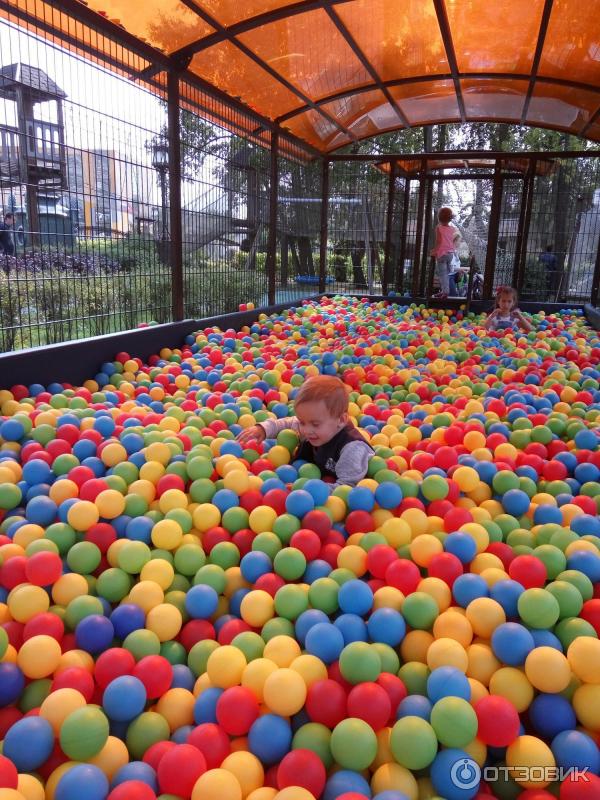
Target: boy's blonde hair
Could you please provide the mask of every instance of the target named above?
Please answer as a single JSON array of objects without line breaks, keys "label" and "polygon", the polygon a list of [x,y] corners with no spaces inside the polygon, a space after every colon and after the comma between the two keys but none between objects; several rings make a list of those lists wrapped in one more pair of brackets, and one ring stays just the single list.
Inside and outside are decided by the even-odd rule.
[{"label": "boy's blonde hair", "polygon": [[323,402],[331,416],[339,417],[348,412],[349,399],[347,386],[338,378],[333,376],[319,375],[309,378],[299,389],[294,400],[295,407],[306,402]]},{"label": "boy's blonde hair", "polygon": [[448,207],[441,207],[438,212],[438,221],[443,224],[447,224],[453,219],[454,215],[452,209]]}]

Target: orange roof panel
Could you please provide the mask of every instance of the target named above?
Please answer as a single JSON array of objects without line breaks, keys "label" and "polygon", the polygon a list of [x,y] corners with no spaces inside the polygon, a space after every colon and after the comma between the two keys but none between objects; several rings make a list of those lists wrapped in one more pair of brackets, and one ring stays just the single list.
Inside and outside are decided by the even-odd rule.
[{"label": "orange roof panel", "polygon": [[131,0],[87,0],[87,5],[95,11],[122,25],[125,29],[155,46],[167,52],[172,52],[212,32],[214,29],[210,26],[180,0],[143,0],[143,2],[131,2]]},{"label": "orange roof panel", "polygon": [[331,20],[323,10],[316,10],[266,25],[239,36],[240,40],[271,67],[311,99],[315,100],[358,87],[370,81],[370,75],[354,54]]},{"label": "orange roof panel", "polygon": [[391,87],[390,92],[403,110],[411,125],[421,125],[441,121],[460,121],[460,113],[453,83],[450,79],[417,82]]},{"label": "orange roof panel", "polygon": [[290,5],[295,5],[296,0],[193,0],[198,7],[203,9],[222,25],[229,26],[237,22],[255,17],[271,11],[275,11]]},{"label": "orange roof panel", "polygon": [[531,70],[545,0],[502,0],[493,4],[488,0],[462,0],[458,2],[445,2],[459,70],[466,73],[479,72],[525,74]]},{"label": "orange roof panel", "polygon": [[526,122],[530,125],[545,125],[569,131],[580,132],[590,120],[591,117],[600,105],[600,93],[586,91],[566,86],[550,85],[537,82],[529,106]]},{"label": "orange roof panel", "polygon": [[501,120],[520,119],[523,110],[528,88],[530,82],[523,80],[482,80],[466,79],[461,81],[462,93],[468,118],[474,120]]},{"label": "orange roof panel", "polygon": [[343,22],[363,52],[368,58],[383,81],[423,75],[448,73],[449,67],[432,0],[406,0],[401,5],[383,0],[358,0],[354,2],[334,6],[334,12]]},{"label": "orange roof panel", "polygon": [[555,0],[553,5],[540,63],[539,74],[586,83],[596,86],[600,86],[600,16],[597,2],[574,2],[574,0]]}]

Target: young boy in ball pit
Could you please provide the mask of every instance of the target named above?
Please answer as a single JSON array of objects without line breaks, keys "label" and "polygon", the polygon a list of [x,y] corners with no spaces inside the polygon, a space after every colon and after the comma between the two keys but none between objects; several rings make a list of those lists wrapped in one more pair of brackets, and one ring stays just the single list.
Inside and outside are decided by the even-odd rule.
[{"label": "young boy in ball pit", "polygon": [[320,469],[323,477],[333,477],[336,485],[354,486],[367,474],[368,464],[374,452],[361,434],[349,420],[348,409],[348,391],[344,383],[336,377],[320,375],[308,379],[299,389],[294,401],[296,416],[279,419],[270,419],[242,431],[237,438],[242,445],[254,440],[261,442],[266,438],[275,438],[282,430],[291,429],[299,434],[300,440],[294,457],[316,464]]}]

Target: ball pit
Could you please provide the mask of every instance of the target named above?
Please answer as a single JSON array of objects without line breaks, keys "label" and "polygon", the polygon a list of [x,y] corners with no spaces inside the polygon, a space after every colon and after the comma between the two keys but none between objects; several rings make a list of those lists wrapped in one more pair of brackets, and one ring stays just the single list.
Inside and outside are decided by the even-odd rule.
[{"label": "ball pit", "polygon": [[[584,800],[600,791],[600,339],[575,310],[533,316],[533,333],[486,333],[475,314],[346,298],[309,302],[236,331],[208,328],[189,335],[180,348],[165,348],[145,362],[121,352],[84,385],[14,386],[0,394],[0,798],[115,800],[401,800],[502,798]],[[350,416],[374,448],[367,475],[355,488],[323,482],[317,467],[294,459],[298,436],[286,430],[273,439],[241,445],[236,434],[267,418],[288,416],[298,386],[317,373],[337,374],[350,389]],[[506,779],[487,780],[485,768],[504,767]],[[577,781],[577,770],[587,770],[588,782]]]}]

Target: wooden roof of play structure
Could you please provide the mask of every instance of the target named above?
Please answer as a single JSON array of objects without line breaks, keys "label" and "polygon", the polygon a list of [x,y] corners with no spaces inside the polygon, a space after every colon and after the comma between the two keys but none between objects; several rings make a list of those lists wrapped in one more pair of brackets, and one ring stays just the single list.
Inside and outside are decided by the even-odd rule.
[{"label": "wooden roof of play structure", "polygon": [[122,74],[160,86],[159,74],[176,67],[193,83],[230,102],[230,126],[240,129],[239,111],[248,111],[247,134],[278,127],[302,142],[312,154],[330,152],[348,143],[394,129],[442,122],[497,121],[552,128],[600,141],[600,16],[596,3],[579,0],[355,0],[86,0],[0,0],[0,14],[87,56],[95,57]]}]

